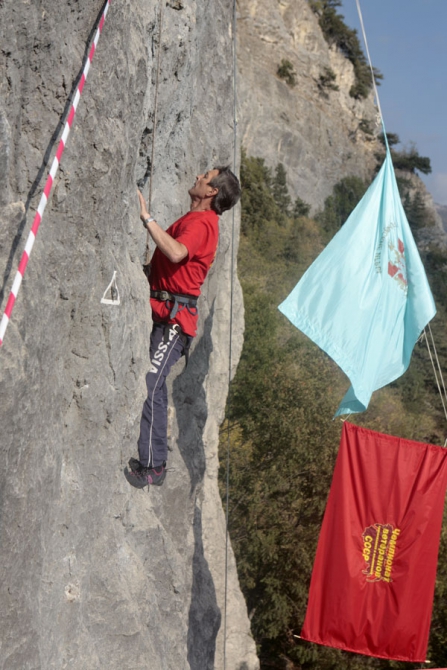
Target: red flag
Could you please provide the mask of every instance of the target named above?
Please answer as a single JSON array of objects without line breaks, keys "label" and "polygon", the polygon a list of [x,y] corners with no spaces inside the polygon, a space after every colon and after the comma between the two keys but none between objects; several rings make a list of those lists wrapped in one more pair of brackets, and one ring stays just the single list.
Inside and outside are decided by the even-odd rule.
[{"label": "red flag", "polygon": [[428,640],[444,501],[447,482],[447,450],[440,447],[394,437],[361,428],[345,422],[331,488],[319,540],[310,587],[308,606],[301,637],[312,642],[377,657],[414,662],[425,662]]}]

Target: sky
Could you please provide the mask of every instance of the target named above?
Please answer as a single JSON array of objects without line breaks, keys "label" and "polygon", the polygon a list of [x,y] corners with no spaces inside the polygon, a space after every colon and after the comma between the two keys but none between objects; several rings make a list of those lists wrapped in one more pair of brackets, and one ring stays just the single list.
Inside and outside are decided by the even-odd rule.
[{"label": "sky", "polygon": [[[430,157],[432,172],[429,176],[420,175],[437,204],[447,205],[447,0],[359,0],[372,63],[385,75],[378,90],[386,130],[397,134],[402,142],[395,149],[409,148],[413,142],[420,155]],[[355,0],[342,0],[342,6],[337,11],[345,16],[345,22],[349,27],[357,29],[360,41],[364,45]]]}]

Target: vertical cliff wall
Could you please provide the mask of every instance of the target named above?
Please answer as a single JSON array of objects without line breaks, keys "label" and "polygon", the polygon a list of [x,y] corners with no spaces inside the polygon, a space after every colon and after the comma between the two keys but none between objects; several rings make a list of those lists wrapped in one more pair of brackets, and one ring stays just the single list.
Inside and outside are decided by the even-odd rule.
[{"label": "vertical cliff wall", "polygon": [[[0,668],[5,670],[38,669],[207,669],[223,667],[222,631],[225,535],[222,509],[217,488],[217,445],[228,385],[229,310],[231,214],[222,216],[219,252],[200,302],[201,324],[186,372],[179,362],[171,386],[170,455],[168,476],[162,489],[138,491],[129,487],[121,471],[135,449],[147,365],[150,322],[147,284],[141,268],[146,237],[138,218],[135,184],[147,167],[151,144],[158,35],[158,3],[154,0],[113,0],[18,300],[0,352],[1,389],[0,548]],[[46,176],[44,161],[55,153],[58,124],[82,63],[86,42],[103,4],[99,1],[67,0],[56,5],[49,0],[0,0],[0,267],[2,311]],[[165,6],[154,180],[153,213],[166,227],[189,207],[187,191],[200,169],[232,159],[231,2],[169,0]],[[251,670],[259,667],[230,552],[227,652],[227,670]],[[235,362],[242,342],[241,295],[236,283],[233,352]],[[116,269],[121,306],[100,305],[101,296]]]},{"label": "vertical cliff wall", "polygon": [[[378,149],[378,141],[366,129],[377,133],[375,109],[371,95],[367,100],[355,100],[348,93],[355,80],[352,64],[334,48],[329,47],[318,24],[318,19],[311,10],[306,0],[282,0],[273,4],[267,0],[240,0],[238,28],[239,42],[238,59],[241,82],[241,129],[242,143],[249,154],[263,157],[272,168],[280,161],[284,164],[288,173],[290,191],[294,197],[299,196],[316,209],[320,208],[336,182],[346,176],[354,174],[363,178],[370,177],[375,164],[374,152]],[[282,59],[289,61],[295,73],[296,83],[293,87],[276,75]],[[322,85],[322,80],[329,69],[336,75],[335,84],[338,90]]]}]

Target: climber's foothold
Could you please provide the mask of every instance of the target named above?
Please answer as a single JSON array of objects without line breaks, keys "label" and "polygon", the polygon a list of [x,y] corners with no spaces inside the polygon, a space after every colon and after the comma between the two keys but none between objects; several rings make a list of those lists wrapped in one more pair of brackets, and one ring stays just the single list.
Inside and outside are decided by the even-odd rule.
[{"label": "climber's foothold", "polygon": [[111,282],[110,282],[105,291],[101,300],[102,304],[116,305],[120,305],[120,300],[119,293],[116,281],[116,276],[118,272],[114,271]]}]

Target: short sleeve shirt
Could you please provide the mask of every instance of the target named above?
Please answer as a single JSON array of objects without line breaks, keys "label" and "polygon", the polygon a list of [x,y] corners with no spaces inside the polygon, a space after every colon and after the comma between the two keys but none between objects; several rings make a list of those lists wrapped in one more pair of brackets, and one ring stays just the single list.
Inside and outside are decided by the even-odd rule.
[{"label": "short sleeve shirt", "polygon": [[[177,241],[183,244],[188,249],[188,255],[179,263],[172,263],[157,247],[151,260],[150,287],[154,290],[165,290],[173,293],[199,296],[201,287],[214,260],[216,253],[218,241],[218,215],[212,210],[201,212],[189,212],[183,216],[169,227],[166,232]],[[196,336],[198,315],[195,310],[189,311],[187,307],[180,306],[179,310],[173,320],[169,316],[173,304],[168,305],[164,302],[151,298],[152,313],[154,321],[169,323],[177,323],[186,335]]]}]

